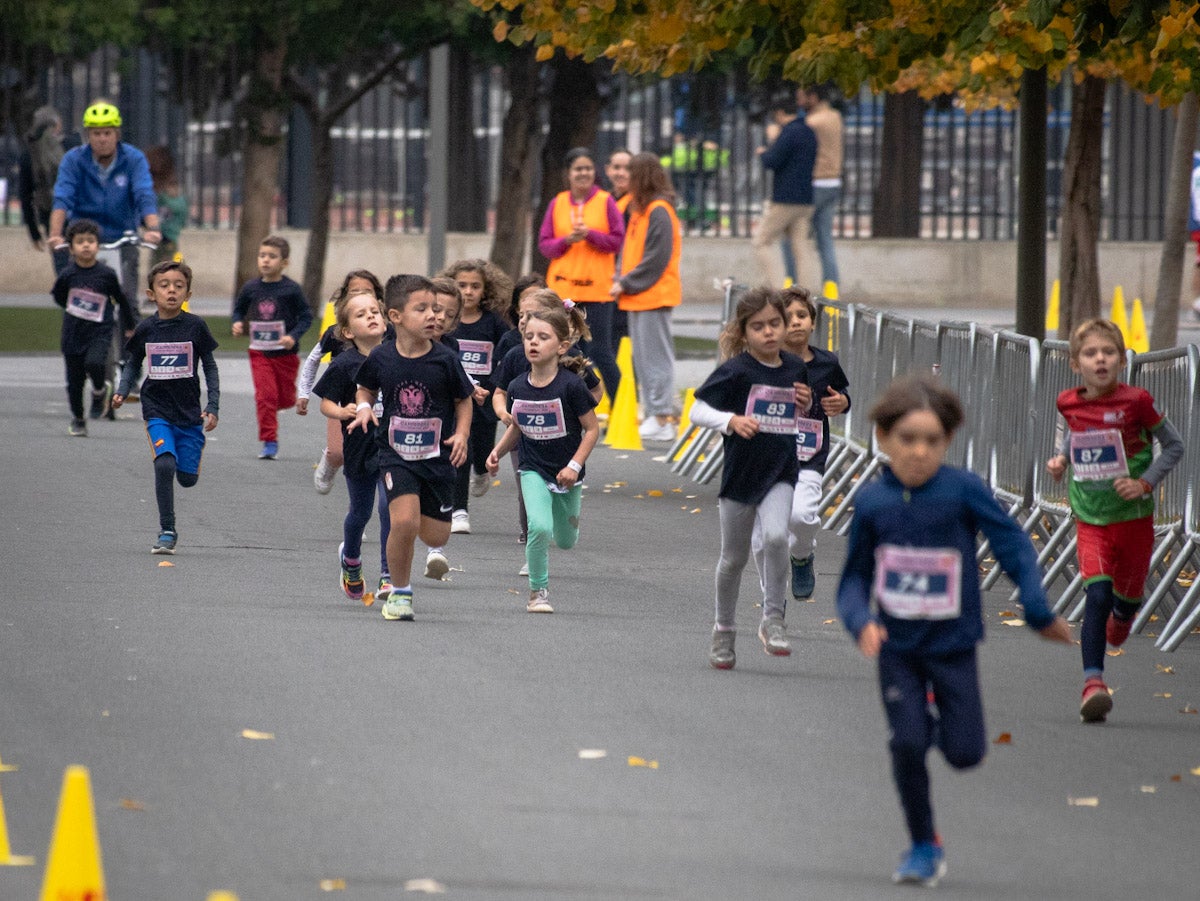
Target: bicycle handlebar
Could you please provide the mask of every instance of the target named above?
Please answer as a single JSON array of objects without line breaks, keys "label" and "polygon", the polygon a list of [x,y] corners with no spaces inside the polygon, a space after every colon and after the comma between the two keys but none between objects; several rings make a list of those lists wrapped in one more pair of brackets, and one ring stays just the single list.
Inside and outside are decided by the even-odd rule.
[{"label": "bicycle handlebar", "polygon": [[[99,244],[99,250],[111,250],[118,249],[127,245],[134,245],[152,250],[157,248],[158,244],[148,242],[144,240],[136,233],[132,232],[128,232],[118,239],[112,242]],[[63,243],[56,245],[55,249],[58,250],[69,248],[70,244],[64,241]]]}]

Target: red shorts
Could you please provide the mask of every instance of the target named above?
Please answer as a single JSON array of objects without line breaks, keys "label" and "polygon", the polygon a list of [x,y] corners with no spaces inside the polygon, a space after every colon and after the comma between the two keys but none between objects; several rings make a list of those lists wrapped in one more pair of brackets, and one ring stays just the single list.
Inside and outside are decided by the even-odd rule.
[{"label": "red shorts", "polygon": [[1101,526],[1077,521],[1077,553],[1080,572],[1085,585],[1104,579],[1112,580],[1114,595],[1119,599],[1135,602],[1142,599],[1154,543],[1153,516]]},{"label": "red shorts", "polygon": [[1197,248],[1197,254],[1196,267],[1200,269],[1200,230],[1190,232],[1191,239],[1196,242]]}]

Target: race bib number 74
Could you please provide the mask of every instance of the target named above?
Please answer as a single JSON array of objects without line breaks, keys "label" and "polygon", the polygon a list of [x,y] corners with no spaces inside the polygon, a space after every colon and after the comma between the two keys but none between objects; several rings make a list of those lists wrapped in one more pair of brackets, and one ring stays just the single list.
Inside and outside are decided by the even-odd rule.
[{"label": "race bib number 74", "polygon": [[957,618],[961,612],[961,581],[962,559],[958,551],[952,548],[914,548],[883,544],[876,551],[875,596],[883,610],[895,618],[911,620],[938,620]]}]

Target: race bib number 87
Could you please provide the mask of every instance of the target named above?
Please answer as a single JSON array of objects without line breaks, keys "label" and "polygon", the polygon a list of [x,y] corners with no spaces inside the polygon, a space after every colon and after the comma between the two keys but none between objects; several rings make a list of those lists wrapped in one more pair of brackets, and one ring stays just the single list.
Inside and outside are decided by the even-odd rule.
[{"label": "race bib number 87", "polygon": [[1129,473],[1122,435],[1117,428],[1084,432],[1072,432],[1070,445],[1073,474],[1076,481],[1099,481],[1127,477]]},{"label": "race bib number 87", "polygon": [[957,618],[961,612],[961,555],[955,549],[902,547],[885,544],[876,549],[875,596],[883,610],[895,618],[911,620],[939,620]]}]

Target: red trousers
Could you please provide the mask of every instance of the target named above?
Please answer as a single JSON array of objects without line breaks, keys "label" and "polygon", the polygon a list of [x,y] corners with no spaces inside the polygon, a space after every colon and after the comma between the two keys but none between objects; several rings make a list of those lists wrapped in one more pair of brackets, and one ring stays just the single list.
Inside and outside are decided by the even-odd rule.
[{"label": "red trousers", "polygon": [[277,441],[278,429],[277,411],[292,408],[296,402],[296,380],[299,367],[299,356],[295,352],[276,356],[268,356],[261,351],[249,350],[250,367],[255,390],[255,399],[259,441]]}]

